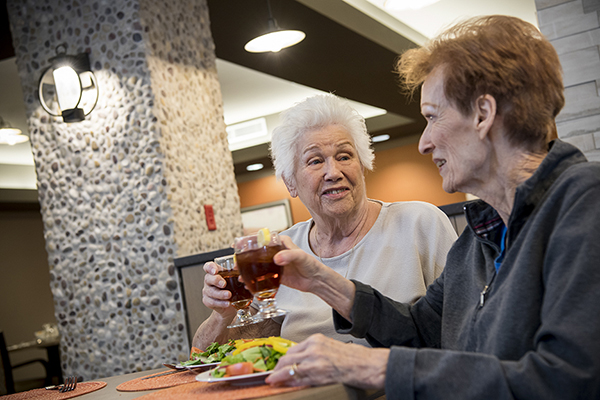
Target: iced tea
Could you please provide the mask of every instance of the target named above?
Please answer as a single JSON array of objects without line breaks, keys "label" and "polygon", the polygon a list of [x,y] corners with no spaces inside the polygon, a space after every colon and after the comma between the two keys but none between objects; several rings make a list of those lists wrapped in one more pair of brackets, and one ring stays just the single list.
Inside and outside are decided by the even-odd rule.
[{"label": "iced tea", "polygon": [[239,281],[239,271],[235,270],[223,270],[218,272],[219,275],[225,279],[226,283],[224,290],[228,290],[232,293],[232,297],[229,300],[232,306],[237,309],[242,309],[246,308],[251,304],[253,296],[245,287],[244,284]]},{"label": "iced tea", "polygon": [[246,285],[253,294],[266,291],[273,292],[266,295],[266,297],[274,297],[277,289],[279,288],[281,275],[284,268],[278,265],[273,262],[273,258],[276,253],[284,249],[280,244],[253,249],[250,249],[236,254],[237,265]]}]

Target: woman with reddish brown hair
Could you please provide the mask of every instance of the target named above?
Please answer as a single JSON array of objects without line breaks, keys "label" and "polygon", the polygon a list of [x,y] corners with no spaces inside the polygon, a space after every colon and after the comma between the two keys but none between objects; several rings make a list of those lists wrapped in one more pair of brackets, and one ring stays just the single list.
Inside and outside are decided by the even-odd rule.
[{"label": "woman with reddish brown hair", "polygon": [[277,254],[274,261],[286,267],[281,283],[317,295],[333,308],[335,330],[366,339],[375,349],[337,342],[317,334],[290,349],[267,379],[270,384],[315,385],[339,382],[364,388],[385,389],[387,398],[428,399],[551,399],[600,398],[600,301],[596,298],[600,290],[600,206],[600,163],[589,162],[577,148],[556,138],[555,118],[564,104],[560,62],[551,44],[532,25],[511,16],[490,16],[469,20],[452,28],[422,48],[407,51],[399,60],[398,71],[410,93],[421,89],[421,112],[428,122],[419,143],[419,152],[431,155],[440,172],[446,192],[470,192],[481,198],[465,205],[468,226],[450,250],[443,273],[415,304],[395,302],[368,285],[336,275],[287,240],[287,249]]},{"label": "woman with reddish brown hair", "polygon": [[[516,23],[514,18],[499,16],[478,19],[473,25],[463,24],[453,26],[425,47],[406,52],[399,60],[397,70],[409,94],[413,94],[437,66],[445,66],[444,95],[462,114],[467,115],[471,112],[474,101],[480,96],[486,94],[493,96],[497,104],[497,112],[503,119],[508,139],[516,146],[523,146],[532,152],[545,147],[550,140],[557,138],[555,119],[565,102],[560,61],[554,48],[533,25],[526,23]],[[530,40],[514,40],[519,36]]]}]

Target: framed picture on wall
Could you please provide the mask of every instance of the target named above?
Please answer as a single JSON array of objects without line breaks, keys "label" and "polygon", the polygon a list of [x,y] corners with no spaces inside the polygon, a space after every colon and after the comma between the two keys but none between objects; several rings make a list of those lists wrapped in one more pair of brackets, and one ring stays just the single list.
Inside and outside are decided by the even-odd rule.
[{"label": "framed picture on wall", "polygon": [[293,223],[289,199],[285,199],[249,207],[241,208],[242,221],[244,234],[251,234],[262,228],[266,227],[274,231],[282,231],[292,226]]}]

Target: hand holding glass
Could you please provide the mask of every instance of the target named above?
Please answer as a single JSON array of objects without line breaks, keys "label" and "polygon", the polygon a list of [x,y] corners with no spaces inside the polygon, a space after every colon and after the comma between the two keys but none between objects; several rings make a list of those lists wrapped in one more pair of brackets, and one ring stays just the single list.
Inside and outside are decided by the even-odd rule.
[{"label": "hand holding glass", "polygon": [[278,309],[275,298],[277,292],[280,284],[280,279],[284,268],[274,263],[273,258],[275,254],[284,248],[277,233],[271,231],[270,238],[267,244],[259,243],[257,235],[252,235],[236,238],[234,247],[235,251],[236,263],[244,282],[246,286],[254,295],[255,300],[259,307],[259,310],[255,317],[265,319],[288,314],[287,310]]},{"label": "hand holding glass", "polygon": [[239,282],[239,272],[235,266],[233,254],[228,256],[219,257],[214,260],[218,267],[218,274],[225,279],[226,283],[224,290],[230,291],[232,295],[229,301],[232,306],[237,310],[236,317],[228,327],[231,328],[243,326],[260,322],[261,318],[253,318],[248,309],[252,301],[253,295],[245,288],[244,283]]}]

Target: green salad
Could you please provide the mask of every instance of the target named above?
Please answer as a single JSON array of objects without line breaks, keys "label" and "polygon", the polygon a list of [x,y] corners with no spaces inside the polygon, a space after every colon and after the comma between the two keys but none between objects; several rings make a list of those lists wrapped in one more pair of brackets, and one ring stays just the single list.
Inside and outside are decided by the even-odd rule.
[{"label": "green salad", "polygon": [[197,353],[198,352],[192,352],[190,360],[181,363],[182,366],[189,366],[194,365],[207,364],[219,362],[226,358],[226,356],[236,349],[235,342],[232,340],[227,343],[222,345],[216,342],[214,342],[207,347],[206,351]]},{"label": "green salad", "polygon": [[215,369],[211,372],[212,376],[216,378],[246,374],[256,372],[264,372],[274,369],[280,357],[284,354],[266,345],[252,347],[244,350],[237,354],[232,354],[223,358],[219,367]]}]

